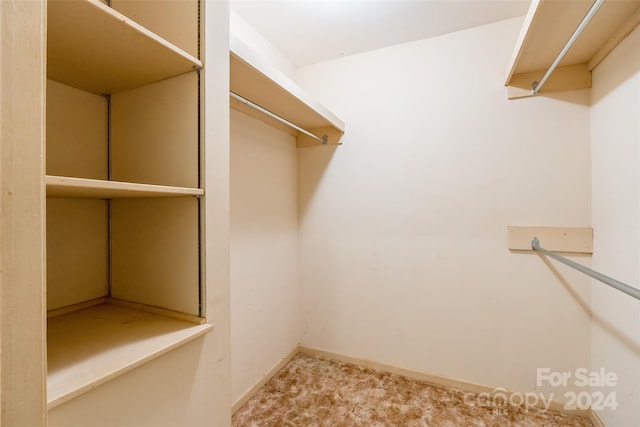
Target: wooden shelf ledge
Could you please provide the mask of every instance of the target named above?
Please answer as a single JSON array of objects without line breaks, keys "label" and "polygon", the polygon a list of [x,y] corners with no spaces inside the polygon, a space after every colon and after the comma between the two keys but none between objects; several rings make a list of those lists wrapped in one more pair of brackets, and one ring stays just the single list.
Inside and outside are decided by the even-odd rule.
[{"label": "wooden shelf ledge", "polygon": [[112,181],[47,175],[45,178],[47,196],[58,197],[89,198],[109,199],[124,198],[175,197],[196,196],[200,196],[204,194],[204,190],[197,188],[179,187]]},{"label": "wooden shelf ledge", "polygon": [[201,61],[118,12],[98,0],[48,0],[47,5],[48,14],[47,63],[47,72],[48,78],[73,87],[100,95],[113,93],[137,87],[191,71],[195,67],[202,67]]},{"label": "wooden shelf ledge", "polygon": [[[526,17],[511,60],[505,85],[508,86],[508,95],[509,99],[532,96],[531,89],[532,82],[540,80],[592,5],[591,1],[534,0]],[[591,71],[628,35],[640,24],[640,0],[628,1],[605,1],[588,25],[541,90],[540,94],[587,88],[591,87]]]},{"label": "wooden shelf ledge", "polygon": [[[345,129],[345,123],[325,107],[310,96],[301,88],[281,72],[263,59],[236,37],[231,34],[230,45],[230,90],[256,104],[312,133],[321,137],[327,135],[329,145],[341,144],[341,139]],[[238,101],[231,100],[231,108],[244,112],[279,128],[282,126],[267,116]],[[291,132],[297,136],[297,147],[323,145],[314,139],[296,131]]]},{"label": "wooden shelf ledge", "polygon": [[580,253],[589,254],[593,254],[593,229],[586,227],[581,228],[575,227],[540,227],[518,226],[508,226],[508,237],[509,241],[508,246],[510,250],[528,251],[532,251],[531,240],[535,237],[539,238],[541,246],[548,250],[559,252]]},{"label": "wooden shelf ledge", "polygon": [[199,324],[107,303],[90,307],[49,318],[47,329],[47,353],[48,363],[47,390],[48,410],[67,401],[199,337],[213,330],[212,324]]}]

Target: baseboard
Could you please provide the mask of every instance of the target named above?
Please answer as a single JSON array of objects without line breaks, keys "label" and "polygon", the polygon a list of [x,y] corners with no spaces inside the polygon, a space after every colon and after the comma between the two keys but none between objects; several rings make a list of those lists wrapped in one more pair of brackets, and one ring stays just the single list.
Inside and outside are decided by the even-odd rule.
[{"label": "baseboard", "polygon": [[[405,377],[438,385],[475,393],[488,393],[490,394],[498,389],[498,387],[479,384],[467,381],[452,378],[436,374],[419,371],[370,360],[324,350],[300,344],[298,348],[300,353],[317,356],[352,364],[378,371],[401,375]],[[605,427],[592,410],[566,410],[564,402],[552,400],[550,404],[549,409],[559,412],[582,416],[591,420],[595,427]],[[509,398],[517,392],[500,388],[501,391]],[[539,403],[538,408],[544,408],[543,404]]]},{"label": "baseboard", "polygon": [[296,346],[274,366],[269,371],[263,375],[261,379],[257,382],[237,399],[232,405],[232,414],[234,414],[252,397],[278,372],[299,352],[299,347]]},{"label": "baseboard", "polygon": [[298,352],[314,356],[318,356],[375,370],[400,375],[409,378],[430,383],[477,393],[492,391],[496,388],[488,386],[451,378],[426,372],[418,371],[370,360],[324,350],[300,344]]},{"label": "baseboard", "polygon": [[594,427],[605,427],[604,423],[602,422],[595,411],[589,409],[587,417],[592,423]]}]

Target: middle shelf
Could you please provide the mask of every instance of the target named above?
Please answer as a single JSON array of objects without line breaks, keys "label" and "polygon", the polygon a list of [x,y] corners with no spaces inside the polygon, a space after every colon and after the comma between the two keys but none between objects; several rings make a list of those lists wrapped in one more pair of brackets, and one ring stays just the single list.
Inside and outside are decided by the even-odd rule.
[{"label": "middle shelf", "polygon": [[45,178],[47,196],[56,197],[69,197],[111,199],[115,198],[152,197],[169,197],[202,196],[205,190],[198,188],[180,187],[134,183],[93,179],[47,175]]}]

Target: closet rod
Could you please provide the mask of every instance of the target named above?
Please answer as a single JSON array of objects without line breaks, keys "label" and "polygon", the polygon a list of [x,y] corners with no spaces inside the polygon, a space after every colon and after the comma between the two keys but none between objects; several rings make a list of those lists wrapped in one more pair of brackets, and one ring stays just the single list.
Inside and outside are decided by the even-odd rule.
[{"label": "closet rod", "polygon": [[594,278],[603,283],[639,300],[640,300],[640,290],[610,277],[600,273],[550,251],[540,247],[540,243],[538,238],[534,237],[531,242],[531,248],[535,251],[541,252],[589,276]]},{"label": "closet rod", "polygon": [[323,144],[328,144],[328,136],[324,135],[320,137],[300,127],[295,124],[268,110],[237,94],[231,91],[230,92],[230,96],[235,99],[265,114],[283,123],[288,126],[313,138],[319,141]]},{"label": "closet rod", "polygon": [[537,94],[563,58],[580,35],[601,6],[604,2],[604,0],[595,0],[593,4],[583,19],[577,27],[549,68],[539,82],[535,81],[533,82],[531,91],[533,95]]}]

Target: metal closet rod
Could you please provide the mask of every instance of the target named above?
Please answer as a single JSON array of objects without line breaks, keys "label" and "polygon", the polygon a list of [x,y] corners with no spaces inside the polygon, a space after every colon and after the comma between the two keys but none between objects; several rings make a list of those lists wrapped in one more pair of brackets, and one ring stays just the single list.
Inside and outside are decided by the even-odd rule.
[{"label": "metal closet rod", "polygon": [[581,34],[605,0],[595,0],[593,4],[583,19],[577,27],[549,68],[539,82],[535,81],[532,84],[531,92],[535,95],[539,92],[542,87],[564,57],[571,47]]},{"label": "metal closet rod", "polygon": [[249,100],[231,91],[230,92],[230,96],[235,99],[277,120],[294,129],[307,135],[312,138],[317,140],[323,144],[328,144],[328,136],[324,135],[320,137],[302,128],[295,124]]},{"label": "metal closet rod", "polygon": [[538,251],[587,275],[630,296],[634,297],[636,299],[640,300],[640,290],[610,277],[600,273],[550,251],[540,247],[540,243],[538,238],[534,237],[531,242],[531,246],[534,251]]}]

